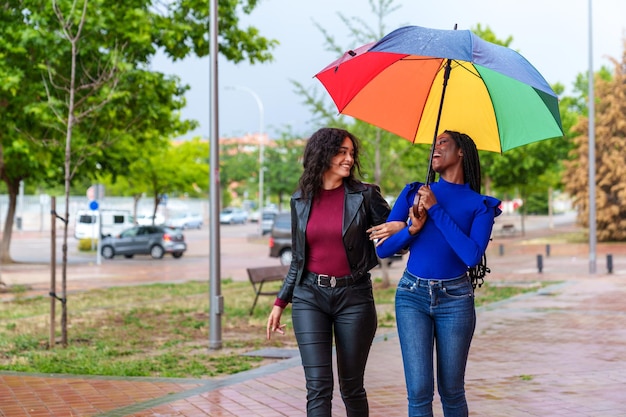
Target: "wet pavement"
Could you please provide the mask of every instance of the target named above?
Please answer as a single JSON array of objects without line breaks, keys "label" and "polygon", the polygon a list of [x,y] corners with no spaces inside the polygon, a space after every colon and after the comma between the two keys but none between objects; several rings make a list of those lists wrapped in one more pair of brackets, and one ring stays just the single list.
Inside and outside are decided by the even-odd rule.
[{"label": "wet pavement", "polygon": [[[610,417],[626,416],[626,278],[626,245],[598,245],[596,271],[591,275],[587,244],[546,243],[544,235],[572,229],[567,225],[560,225],[556,229],[538,228],[523,235],[496,234],[488,252],[488,262],[492,272],[486,277],[490,282],[532,286],[539,282],[551,283],[544,288],[478,309],[476,329],[467,370],[466,387],[471,416],[517,417],[526,416]],[[298,356],[231,376],[207,379],[133,378],[93,377],[0,372],[0,416],[214,416],[287,416],[292,417],[305,416],[304,376]],[[394,329],[380,329],[373,345],[366,372],[366,382],[371,416],[405,416],[407,405],[399,343]],[[80,290],[101,285],[126,285],[154,280],[156,276],[175,279],[175,272],[167,273],[162,263],[157,270],[143,264],[134,273],[125,265],[107,262],[97,266],[81,263],[68,266],[68,275],[83,277],[72,281],[71,290]],[[2,266],[2,278],[13,282],[29,280],[44,289],[49,273],[44,267],[28,270]],[[335,391],[333,416],[346,416],[338,391]],[[233,266],[230,274],[237,279],[246,279],[240,269]],[[209,266],[205,257],[198,255],[198,270]],[[437,395],[434,406],[435,416],[443,416]],[[612,274],[607,271],[609,254],[612,258]],[[392,270],[399,277],[400,264]]]}]

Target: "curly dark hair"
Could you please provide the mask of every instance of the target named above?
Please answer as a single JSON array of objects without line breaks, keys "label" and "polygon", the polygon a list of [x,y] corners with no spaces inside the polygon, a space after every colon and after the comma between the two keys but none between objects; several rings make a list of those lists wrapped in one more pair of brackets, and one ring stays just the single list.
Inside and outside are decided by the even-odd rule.
[{"label": "curly dark hair", "polygon": [[305,198],[315,198],[319,193],[323,184],[323,175],[331,166],[331,159],[338,153],[343,142],[346,137],[350,138],[354,147],[354,163],[351,169],[349,177],[345,178],[344,181],[350,183],[358,183],[359,181],[355,176],[355,169],[361,177],[361,169],[359,159],[359,141],[354,135],[344,129],[324,127],[318,130],[311,136],[307,142],[304,152],[303,159],[303,166],[304,170],[299,181],[299,188]]}]

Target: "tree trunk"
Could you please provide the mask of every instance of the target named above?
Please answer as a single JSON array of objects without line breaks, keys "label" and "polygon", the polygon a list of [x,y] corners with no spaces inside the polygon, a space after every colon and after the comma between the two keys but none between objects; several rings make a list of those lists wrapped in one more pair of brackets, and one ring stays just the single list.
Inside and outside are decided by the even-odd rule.
[{"label": "tree trunk", "polygon": [[19,184],[20,180],[5,180],[8,189],[9,203],[2,236],[2,240],[0,243],[0,263],[5,264],[14,263],[10,255],[10,247],[12,236],[12,232],[16,210],[17,201],[17,197],[19,190]]}]

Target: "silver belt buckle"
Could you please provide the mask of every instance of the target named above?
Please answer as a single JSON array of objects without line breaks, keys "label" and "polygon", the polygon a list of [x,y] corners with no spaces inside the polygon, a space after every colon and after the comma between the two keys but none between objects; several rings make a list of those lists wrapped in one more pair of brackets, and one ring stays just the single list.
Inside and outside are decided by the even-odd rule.
[{"label": "silver belt buckle", "polygon": [[317,284],[321,287],[327,287],[329,286],[322,285],[321,280],[323,278],[329,278],[329,283],[331,288],[335,288],[337,283],[336,277],[324,274],[318,274]]},{"label": "silver belt buckle", "polygon": [[318,274],[317,283],[317,285],[321,287],[325,287],[326,286],[322,285],[321,279],[324,278],[329,278],[329,275],[322,274]]}]

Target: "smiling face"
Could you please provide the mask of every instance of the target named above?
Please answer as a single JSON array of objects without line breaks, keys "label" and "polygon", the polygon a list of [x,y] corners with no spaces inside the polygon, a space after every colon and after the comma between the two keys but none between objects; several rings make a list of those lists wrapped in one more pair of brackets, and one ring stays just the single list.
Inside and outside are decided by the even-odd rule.
[{"label": "smiling face", "polygon": [[347,136],[342,143],[337,154],[332,157],[330,163],[330,167],[324,174],[324,189],[330,189],[334,188],[342,183],[343,179],[349,177],[354,163],[354,146],[352,140]]},{"label": "smiling face", "polygon": [[432,163],[433,170],[443,176],[447,171],[452,171],[457,172],[459,169],[462,174],[463,152],[449,133],[443,133],[437,137],[433,154]]}]

